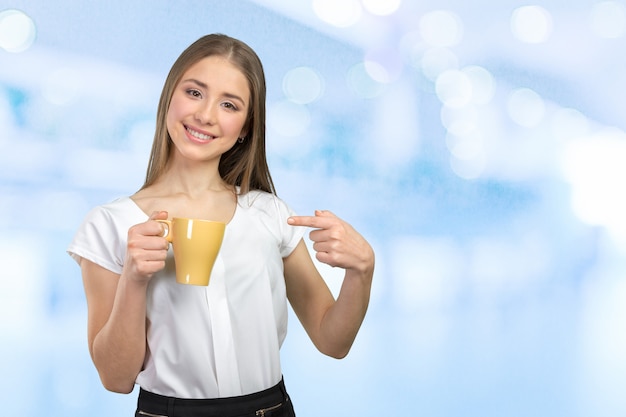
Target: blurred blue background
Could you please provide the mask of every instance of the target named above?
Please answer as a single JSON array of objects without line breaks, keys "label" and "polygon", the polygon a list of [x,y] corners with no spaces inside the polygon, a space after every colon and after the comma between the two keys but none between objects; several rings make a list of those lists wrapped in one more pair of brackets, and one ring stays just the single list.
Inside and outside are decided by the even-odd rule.
[{"label": "blurred blue background", "polygon": [[[626,6],[624,1],[467,1],[351,0],[165,1],[0,0],[0,285],[0,398],[5,416],[131,416],[137,392],[127,396],[105,392],[90,361],[86,340],[86,309],[79,269],[64,251],[84,215],[93,206],[136,191],[142,183],[152,138],[158,96],[169,67],[186,46],[206,33],[221,32],[244,40],[258,52],[266,68],[268,87],[268,148],[270,165],[280,196],[302,214],[328,208],[355,225],[372,243],[378,256],[370,311],[350,355],[340,362],[318,354],[293,316],[283,354],[285,377],[299,416],[525,416],[612,417],[626,415],[626,199],[624,183],[626,176]],[[340,286],[341,272],[321,266],[334,292]]]}]

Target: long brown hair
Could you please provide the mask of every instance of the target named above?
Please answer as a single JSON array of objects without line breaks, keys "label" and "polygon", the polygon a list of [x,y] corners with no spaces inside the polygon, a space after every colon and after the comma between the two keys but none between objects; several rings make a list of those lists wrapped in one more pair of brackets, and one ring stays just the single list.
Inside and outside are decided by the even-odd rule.
[{"label": "long brown hair", "polygon": [[262,63],[257,55],[248,45],[241,41],[222,34],[211,34],[200,38],[188,47],[178,58],[173,65],[167,77],[159,100],[155,133],[146,176],[142,189],[151,185],[165,172],[173,144],[166,126],[166,118],[173,93],[185,71],[195,63],[209,56],[219,56],[226,59],[241,71],[248,81],[250,92],[250,102],[246,121],[243,130],[247,135],[242,143],[237,143],[228,151],[221,156],[219,166],[219,174],[228,185],[239,186],[242,194],[255,189],[276,194],[267,163],[265,146],[266,86]]}]

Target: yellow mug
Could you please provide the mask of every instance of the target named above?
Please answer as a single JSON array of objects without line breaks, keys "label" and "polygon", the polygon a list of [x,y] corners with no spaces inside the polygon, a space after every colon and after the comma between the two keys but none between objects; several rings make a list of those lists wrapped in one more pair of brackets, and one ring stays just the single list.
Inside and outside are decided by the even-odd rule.
[{"label": "yellow mug", "polygon": [[210,275],[221,246],[225,229],[225,223],[221,222],[186,218],[174,218],[170,220],[156,220],[166,226],[164,236],[173,246],[176,275],[176,281],[181,284],[187,284],[205,286],[209,285]]}]

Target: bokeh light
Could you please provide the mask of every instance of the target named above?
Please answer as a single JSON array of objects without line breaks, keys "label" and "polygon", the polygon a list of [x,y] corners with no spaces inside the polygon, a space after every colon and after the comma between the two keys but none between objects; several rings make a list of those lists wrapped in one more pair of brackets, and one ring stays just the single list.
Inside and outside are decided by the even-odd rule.
[{"label": "bokeh light", "polygon": [[455,70],[450,70],[441,74],[436,81],[436,92],[439,99],[445,105],[449,107],[456,108],[462,107],[470,103],[473,92],[473,88],[471,80],[464,72]]},{"label": "bokeh light", "polygon": [[434,81],[444,72],[451,70],[457,70],[459,67],[459,59],[449,48],[429,48],[419,57],[419,61],[416,63],[416,67],[419,67],[423,73],[429,80]]},{"label": "bokeh light", "polygon": [[520,88],[510,93],[507,104],[508,114],[513,121],[521,126],[529,128],[535,127],[537,125],[542,121],[545,115],[546,108],[544,101],[539,94],[532,90],[527,88]]},{"label": "bokeh light", "polygon": [[446,137],[446,145],[452,155],[457,159],[467,161],[467,160],[476,159],[482,156],[484,149],[483,139],[484,140],[481,130],[474,129],[471,131],[461,135],[455,135],[450,132]]},{"label": "bokeh light", "polygon": [[286,97],[290,100],[298,104],[308,104],[313,102],[322,96],[324,89],[324,81],[320,74],[312,68],[308,67],[299,67],[291,70],[283,77],[283,91]]},{"label": "bokeh light", "polygon": [[473,132],[478,126],[478,109],[474,106],[469,106],[461,108],[455,108],[447,106],[442,106],[441,111],[441,122],[448,132],[454,135],[461,136]]},{"label": "bokeh light", "polygon": [[453,12],[445,10],[437,10],[426,13],[419,19],[419,27],[421,35],[426,43],[434,47],[452,47],[458,44],[461,40],[463,36],[463,25],[461,19]]},{"label": "bokeh light", "polygon": [[[385,80],[387,76],[387,73],[384,67],[377,63],[373,62],[357,64],[351,67],[347,74],[347,82],[352,91],[359,97],[364,98],[373,98],[379,96],[384,90],[384,83],[377,81],[374,77]],[[373,72],[374,76],[371,75]]]},{"label": "bokeh light", "polygon": [[358,0],[343,0],[339,1],[335,0],[312,0],[312,6],[315,13],[321,20],[333,26],[343,28],[351,26],[357,23],[361,17],[362,13],[362,7]]},{"label": "bokeh light", "polygon": [[480,66],[467,66],[460,71],[469,78],[472,88],[471,103],[483,105],[490,103],[494,96],[496,91],[496,84],[495,77],[486,69]]},{"label": "bokeh light", "polygon": [[33,43],[36,37],[36,28],[34,22],[28,15],[21,11],[13,9],[0,11],[0,48],[10,52],[18,53],[27,50]]},{"label": "bokeh light", "polygon": [[365,55],[364,61],[365,69],[372,78],[378,82],[386,84],[397,80],[402,74],[404,66],[404,62],[398,53],[394,48],[381,48],[369,51]]},{"label": "bokeh light", "polygon": [[564,154],[562,164],[565,176],[572,185],[572,207],[580,219],[591,224],[604,226],[619,236],[626,237],[626,198],[618,191],[623,189],[623,180],[626,176],[626,133],[617,129],[605,129],[588,137],[584,137],[569,143]]},{"label": "bokeh light", "polygon": [[455,154],[451,155],[450,160],[450,166],[453,172],[460,178],[467,180],[471,180],[479,178],[483,172],[486,164],[485,155],[481,152],[473,153],[468,157],[464,154],[462,158]]},{"label": "bokeh light", "polygon": [[390,15],[397,11],[401,4],[403,0],[361,0],[364,8],[369,12],[375,15],[384,16]]},{"label": "bokeh light", "polygon": [[511,30],[514,36],[520,41],[533,44],[546,42],[549,38],[552,32],[552,18],[550,13],[544,7],[534,5],[520,7],[514,10],[511,17]]}]

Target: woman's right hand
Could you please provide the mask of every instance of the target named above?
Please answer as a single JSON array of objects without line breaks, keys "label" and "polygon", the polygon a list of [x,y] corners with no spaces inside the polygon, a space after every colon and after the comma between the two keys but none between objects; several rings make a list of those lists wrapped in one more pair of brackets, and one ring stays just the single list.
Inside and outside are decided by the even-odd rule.
[{"label": "woman's right hand", "polygon": [[146,222],[135,225],[130,228],[128,234],[127,252],[122,274],[132,281],[138,283],[145,283],[149,282],[153,275],[165,267],[165,261],[170,243],[162,236],[164,231],[164,226],[155,220],[166,220],[169,214],[165,211],[153,212]]}]

